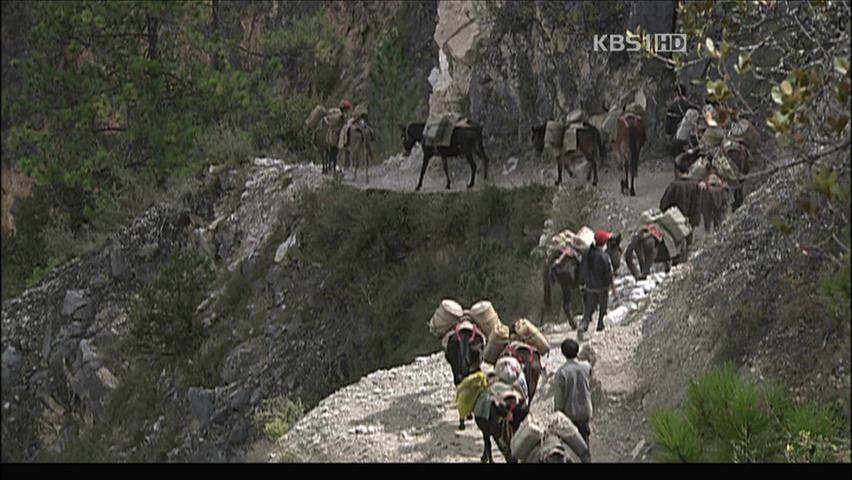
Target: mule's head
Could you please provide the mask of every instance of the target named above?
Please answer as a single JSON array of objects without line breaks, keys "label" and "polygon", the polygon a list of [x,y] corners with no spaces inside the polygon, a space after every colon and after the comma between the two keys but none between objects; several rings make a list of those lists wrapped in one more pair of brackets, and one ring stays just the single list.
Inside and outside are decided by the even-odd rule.
[{"label": "mule's head", "polygon": [[623,250],[621,243],[622,239],[621,233],[613,236],[607,241],[607,252],[612,262],[613,268],[613,274],[617,273],[620,267]]},{"label": "mule's head", "polygon": [[404,150],[404,155],[409,156],[413,148],[417,141],[409,132],[409,127],[402,125],[398,125],[401,133],[401,138]]},{"label": "mule's head", "polygon": [[[514,396],[507,396],[500,402],[495,404],[495,413],[497,414],[497,418],[505,421],[511,418],[511,424],[513,431],[517,429],[529,413],[529,405],[524,401]],[[507,440],[511,439],[503,439]]]},{"label": "mule's head", "polygon": [[566,449],[559,447],[561,448],[555,448],[543,454],[541,459],[542,463],[573,463],[565,450]]},{"label": "mule's head", "polygon": [[535,150],[537,154],[541,155],[543,151],[544,147],[545,134],[546,128],[546,124],[538,126],[533,126],[531,129],[531,141]]}]

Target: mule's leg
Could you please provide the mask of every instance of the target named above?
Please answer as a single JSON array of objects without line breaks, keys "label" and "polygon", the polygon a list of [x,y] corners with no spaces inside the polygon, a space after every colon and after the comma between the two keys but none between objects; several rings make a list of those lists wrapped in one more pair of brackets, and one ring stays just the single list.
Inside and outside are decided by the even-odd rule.
[{"label": "mule's leg", "polygon": [[636,280],[645,280],[649,274],[658,252],[657,246],[652,243],[652,241],[645,241],[640,248],[640,259],[641,277]]},{"label": "mule's leg", "polygon": [[369,169],[372,158],[373,155],[372,150],[370,147],[370,143],[368,143],[364,146],[366,146],[366,155],[365,159],[366,163],[365,168],[366,179],[366,183],[369,184]]},{"label": "mule's leg", "polygon": [[587,169],[587,175],[586,182],[588,182],[591,180],[593,167],[593,161],[587,155],[586,159],[589,164],[589,166]]},{"label": "mule's leg", "polygon": [[431,152],[426,152],[424,149],[422,166],[418,183],[415,189],[418,192],[422,186],[423,179],[428,166],[428,164],[431,158]]},{"label": "mule's leg", "polygon": [[466,427],[464,421],[465,423],[465,419],[460,417],[459,419],[459,423],[458,430],[465,430]]},{"label": "mule's leg", "polygon": [[473,187],[475,183],[475,176],[477,167],[473,156],[472,152],[467,152],[465,155],[471,169],[471,175],[469,183],[467,186],[468,189]]},{"label": "mule's leg", "polygon": [[622,166],[624,177],[620,182],[621,188],[621,193],[627,195],[627,191],[629,176],[628,178],[629,172],[629,166],[626,161],[622,161]]},{"label": "mule's leg", "polygon": [[553,279],[548,259],[546,259],[542,277],[543,283],[543,303],[541,317],[542,324],[550,321],[551,297],[553,283]]},{"label": "mule's leg", "polygon": [[557,186],[561,184],[562,180],[562,171],[563,169],[562,160],[561,156],[557,154],[555,157],[558,168],[558,177],[556,182],[555,183]]},{"label": "mule's leg", "polygon": [[592,156],[592,166],[594,179],[593,180],[593,186],[597,186],[598,182],[598,164],[600,160],[600,155],[599,146],[594,147],[594,152]]},{"label": "mule's leg", "polygon": [[630,196],[636,196],[635,189],[635,176],[633,172],[631,172],[630,177]]},{"label": "mule's leg", "polygon": [[625,256],[625,260],[627,264],[629,270],[631,274],[636,280],[640,280],[641,273],[637,268],[633,257],[635,255],[641,269],[641,249],[635,249],[629,254]]},{"label": "mule's leg", "polygon": [[571,155],[567,154],[564,154],[561,158],[564,163],[564,167],[568,174],[570,178],[574,178],[574,175],[571,162]]},{"label": "mule's leg", "polygon": [[561,287],[562,291],[563,299],[562,309],[565,314],[571,329],[577,329],[576,324],[573,318],[571,313],[570,302],[570,286],[562,284]]},{"label": "mule's leg", "polygon": [[451,186],[451,182],[448,165],[448,160],[444,155],[440,158],[442,159],[442,163],[443,169],[445,173],[446,179],[446,189],[450,190]]},{"label": "mule's leg", "polygon": [[743,203],[744,197],[743,187],[739,186],[734,191],[734,199],[732,205],[732,213],[736,211]]},{"label": "mule's leg", "polygon": [[[490,435],[484,431],[482,431],[483,440],[484,446],[483,454],[481,458],[481,463],[493,463],[493,460],[491,450],[491,446]],[[480,429],[482,428],[480,425]]]}]

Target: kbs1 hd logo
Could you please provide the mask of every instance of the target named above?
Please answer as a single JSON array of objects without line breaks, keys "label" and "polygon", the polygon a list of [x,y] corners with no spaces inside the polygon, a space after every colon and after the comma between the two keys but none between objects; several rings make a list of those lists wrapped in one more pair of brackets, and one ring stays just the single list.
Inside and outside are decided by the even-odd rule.
[{"label": "kbs1 hd logo", "polygon": [[686,35],[673,33],[659,33],[655,34],[646,34],[642,36],[637,35],[607,34],[594,36],[594,52],[617,52],[624,51],[633,52],[641,50],[644,45],[650,51],[657,53],[672,53],[677,52],[682,53],[686,53]]}]

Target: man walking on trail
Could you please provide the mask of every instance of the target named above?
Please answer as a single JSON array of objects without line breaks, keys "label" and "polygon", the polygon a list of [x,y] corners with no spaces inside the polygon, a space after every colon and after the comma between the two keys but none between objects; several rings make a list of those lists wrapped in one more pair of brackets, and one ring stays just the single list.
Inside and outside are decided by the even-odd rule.
[{"label": "man walking on trail", "polygon": [[577,355],[579,351],[579,344],[571,339],[567,339],[561,343],[561,350],[566,359],[565,363],[558,369],[555,375],[555,381],[554,409],[564,414],[574,423],[587,446],[586,458],[591,459],[589,439],[590,433],[589,423],[593,414],[590,383],[592,374],[592,367],[589,362],[577,360]]},{"label": "man walking on trail", "polygon": [[[677,174],[676,179],[668,185],[660,201],[659,208],[663,212],[675,205],[689,221],[693,231],[701,223],[701,210],[700,200],[699,181],[689,176],[689,166],[683,162],[676,165]],[[687,238],[687,245],[691,244],[693,240],[693,233],[691,232]]]},{"label": "man walking on trail", "polygon": [[582,339],[583,333],[587,331],[596,308],[599,312],[597,331],[604,331],[604,318],[607,312],[609,289],[615,294],[615,288],[612,262],[608,254],[604,251],[607,242],[613,235],[605,230],[598,230],[595,234],[595,244],[590,247],[587,254],[583,256],[579,268],[579,280],[584,289],[584,316],[578,332],[578,338]]},{"label": "man walking on trail", "polygon": [[678,84],[676,88],[675,95],[670,102],[667,108],[667,114],[665,124],[665,132],[670,135],[674,135],[681,121],[689,109],[701,110],[701,108],[692,103],[688,98],[686,86],[682,84]]}]

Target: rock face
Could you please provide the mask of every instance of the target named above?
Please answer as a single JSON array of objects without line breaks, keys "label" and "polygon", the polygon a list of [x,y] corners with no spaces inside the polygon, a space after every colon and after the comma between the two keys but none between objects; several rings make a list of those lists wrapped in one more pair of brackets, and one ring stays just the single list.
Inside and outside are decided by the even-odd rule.
[{"label": "rock face", "polygon": [[[654,321],[643,326],[647,340],[639,346],[639,368],[648,375],[649,394],[644,402],[651,410],[682,398],[691,375],[728,360],[739,367],[742,374],[758,380],[783,379],[791,397],[815,399],[818,391],[823,398],[832,398],[840,404],[848,423],[850,390],[848,336],[826,334],[826,327],[815,322],[816,303],[798,313],[791,307],[802,300],[806,287],[814,288],[827,269],[833,268],[825,258],[818,259],[799,250],[800,245],[815,245],[828,235],[825,225],[815,222],[795,207],[798,185],[809,175],[803,168],[772,177],[749,197],[743,206],[727,218],[721,229],[690,260],[691,272],[670,291],[668,301],[660,305],[653,314]],[[782,237],[773,222],[775,218],[791,219],[792,233]],[[806,279],[809,284],[796,287],[792,277]],[[849,165],[847,161],[840,177],[848,179]],[[660,368],[675,364],[679,368]]]},{"label": "rock face", "polygon": [[[676,1],[627,3],[613,2],[467,2],[439,1],[435,40],[439,48],[438,68],[432,72],[433,90],[430,100],[430,116],[449,111],[464,113],[483,124],[487,150],[507,152],[506,157],[528,155],[530,150],[530,127],[564,116],[569,110],[582,107],[588,115],[606,113],[611,107],[624,104],[637,88],[642,88],[649,101],[646,125],[652,149],[663,136],[656,122],[665,109],[664,103],[655,100],[669,97],[674,79],[658,62],[645,61],[639,53],[593,51],[593,33],[623,33],[640,25],[649,32],[670,32],[674,30]],[[589,25],[585,29],[576,25]]]},{"label": "rock face", "polygon": [[438,20],[434,35],[434,39],[439,48],[438,69],[432,73],[437,76],[433,84],[433,92],[429,99],[430,116],[444,112],[466,112],[473,64],[477,58],[481,38],[487,35],[487,29],[482,21],[487,2],[475,1],[465,2],[439,1],[437,6]]},{"label": "rock face", "polygon": [[[277,224],[278,212],[293,200],[301,188],[316,188],[324,182],[318,168],[288,166],[278,160],[258,159],[248,170],[240,201],[235,208],[221,201],[212,209],[201,206],[196,213],[186,206],[158,205],[147,210],[109,240],[104,248],[75,259],[50,273],[35,287],[4,303],[2,311],[2,427],[4,460],[31,458],[38,451],[61,448],[64,438],[74,438],[76,430],[73,419],[84,418],[87,423],[104,421],[105,407],[112,391],[121,385],[120,372],[124,371],[126,358],[116,349],[128,330],[128,311],[131,299],[156,277],[173,252],[188,244],[202,245],[210,239],[219,246],[208,250],[216,263],[225,268],[256,256]],[[227,386],[212,390],[198,389],[174,393],[174,405],[198,422],[197,428],[218,422],[238,430],[250,415],[250,404],[260,402],[260,396],[249,402],[259,380],[247,374],[245,363],[260,361],[256,355],[242,358]],[[226,446],[230,432],[220,432],[208,441],[190,441],[171,458],[213,459],[225,455],[226,448],[215,449],[216,442]],[[210,458],[197,453],[212,446]],[[52,425],[55,433],[39,428],[40,424]],[[243,428],[232,439],[242,439],[247,430]],[[229,232],[228,242],[222,240],[223,232]],[[192,217],[201,221],[195,229]],[[273,393],[280,387],[274,386],[269,390]]]}]

